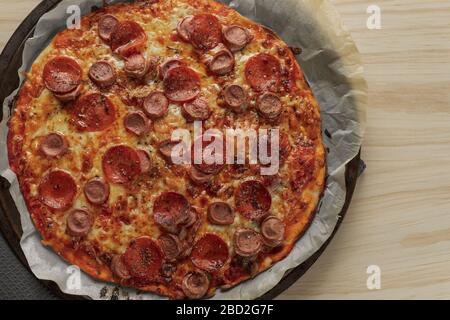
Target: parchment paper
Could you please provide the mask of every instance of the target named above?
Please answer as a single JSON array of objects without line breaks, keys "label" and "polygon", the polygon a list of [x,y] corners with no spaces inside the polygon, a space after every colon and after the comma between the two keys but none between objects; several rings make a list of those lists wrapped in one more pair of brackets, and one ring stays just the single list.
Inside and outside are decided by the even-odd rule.
[{"label": "parchment paper", "polygon": [[[299,265],[317,251],[330,236],[338,220],[345,198],[345,165],[356,156],[360,148],[364,132],[367,97],[367,87],[363,75],[363,69],[358,51],[348,31],[343,27],[339,15],[327,0],[222,0],[227,4],[239,11],[243,15],[272,29],[291,46],[302,48],[303,52],[299,57],[300,64],[319,102],[321,109],[324,142],[328,150],[327,161],[328,178],[325,191],[318,212],[309,229],[286,258],[255,278],[227,291],[218,291],[214,299],[252,299],[260,296],[275,286],[281,279],[286,271]],[[81,272],[80,285],[78,289],[73,277],[74,270],[51,250],[41,245],[41,239],[32,222],[19,188],[16,176],[9,168],[6,151],[7,121],[11,113],[10,104],[18,90],[5,100],[3,107],[3,119],[0,125],[0,172],[11,184],[10,191],[20,214],[23,231],[21,246],[33,273],[40,279],[53,280],[66,293],[86,296],[95,299],[109,298],[114,297],[136,299],[163,299],[158,295],[137,292],[131,289],[119,288],[114,285],[95,280]],[[90,13],[92,6],[102,7],[102,0],[63,0],[57,7],[43,16],[38,23],[33,37],[26,42],[23,54],[23,64],[19,71],[19,77],[23,80],[22,73],[30,68],[34,60],[57,32],[64,28],[68,17],[66,10],[69,5],[79,5],[83,14]],[[115,3],[121,1],[113,0],[107,3]]]}]

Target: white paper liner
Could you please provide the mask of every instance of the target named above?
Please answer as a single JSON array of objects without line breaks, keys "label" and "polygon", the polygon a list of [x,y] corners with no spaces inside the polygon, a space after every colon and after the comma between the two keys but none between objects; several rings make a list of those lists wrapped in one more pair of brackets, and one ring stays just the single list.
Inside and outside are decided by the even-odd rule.
[{"label": "white paper liner", "polygon": [[[322,119],[323,139],[328,151],[327,160],[328,179],[318,212],[309,228],[287,257],[253,279],[245,282],[230,290],[217,292],[214,299],[254,299],[265,293],[275,286],[287,271],[301,264],[320,248],[331,235],[339,218],[339,214],[344,204],[346,192],[345,183],[345,165],[357,155],[361,145],[365,127],[367,96],[367,86],[363,76],[363,68],[358,51],[349,33],[342,24],[339,14],[327,0],[221,0],[245,16],[272,29],[290,46],[302,48],[303,52],[298,59],[320,105]],[[21,246],[33,273],[37,278],[55,281],[64,293],[81,295],[97,299],[114,297],[136,299],[164,299],[156,294],[144,293],[95,280],[81,272],[81,287],[74,286],[73,269],[55,253],[41,244],[41,238],[31,220],[15,175],[10,169],[7,156],[7,121],[11,114],[10,106],[18,90],[16,90],[3,102],[3,117],[0,127],[0,172],[11,184],[10,191],[20,215],[23,232]],[[69,5],[79,5],[83,15],[91,12],[92,6],[102,7],[102,0],[63,0],[57,7],[41,17],[36,27],[34,36],[27,41],[23,53],[23,64],[18,73],[22,83],[23,72],[29,70],[34,60],[57,32],[64,28],[68,16],[66,10]],[[116,3],[122,1],[112,0],[107,3]]]}]

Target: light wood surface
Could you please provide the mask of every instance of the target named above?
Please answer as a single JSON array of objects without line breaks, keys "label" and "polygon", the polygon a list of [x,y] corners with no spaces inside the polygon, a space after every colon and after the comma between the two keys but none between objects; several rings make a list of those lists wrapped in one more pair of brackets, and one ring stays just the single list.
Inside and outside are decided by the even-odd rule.
[{"label": "light wood surface", "polygon": [[[368,124],[362,156],[368,167],[358,184],[352,204],[345,220],[334,240],[316,264],[294,285],[279,297],[285,299],[345,299],[350,298],[373,299],[402,299],[427,298],[450,299],[450,63],[450,2],[446,0],[391,0],[387,1],[343,0],[332,0],[352,34],[363,56],[369,88]],[[35,0],[0,0],[0,49],[4,45],[18,25],[39,1]],[[367,7],[373,4],[379,5],[382,11],[382,30],[367,30]],[[370,265],[378,265],[381,269],[381,290],[368,290],[366,268]]]}]

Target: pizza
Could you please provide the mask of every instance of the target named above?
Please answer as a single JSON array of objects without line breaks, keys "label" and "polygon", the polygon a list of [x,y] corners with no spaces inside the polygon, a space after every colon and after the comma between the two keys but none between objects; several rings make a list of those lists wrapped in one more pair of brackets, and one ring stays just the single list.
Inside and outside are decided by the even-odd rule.
[{"label": "pizza", "polygon": [[[199,299],[213,296],[217,289],[228,289],[259,274],[288,255],[313,218],[324,187],[325,175],[325,154],[321,134],[320,109],[295,58],[295,52],[270,30],[247,19],[223,4],[205,0],[174,0],[170,1],[139,1],[108,6],[81,18],[81,28],[60,31],[34,62],[21,88],[9,123],[8,152],[10,165],[16,174],[31,217],[42,238],[43,245],[48,246],[69,263],[77,266],[93,278],[177,299]],[[219,133],[232,128],[257,132],[266,129],[266,144],[277,142],[278,171],[270,174],[261,174],[267,163],[222,161],[228,149],[228,137]],[[199,161],[177,163],[172,156],[177,154],[193,160],[185,139],[175,139],[173,132],[182,129],[203,152],[212,151],[215,161],[206,161],[201,152]],[[193,137],[197,127],[203,130],[214,129],[215,135]]]}]

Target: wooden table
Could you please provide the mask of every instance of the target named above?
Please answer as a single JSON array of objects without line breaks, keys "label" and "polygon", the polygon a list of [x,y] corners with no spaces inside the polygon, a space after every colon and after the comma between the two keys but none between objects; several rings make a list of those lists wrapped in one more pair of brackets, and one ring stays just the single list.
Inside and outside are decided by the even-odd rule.
[{"label": "wooden table", "polygon": [[[284,299],[351,298],[374,299],[450,298],[450,162],[450,2],[446,0],[381,0],[377,1],[355,0],[332,0],[341,14],[362,54],[370,93],[367,130],[362,156],[368,167],[358,184],[351,207],[341,228],[323,256],[301,279],[280,297]],[[35,0],[2,0],[0,14],[0,50],[17,26],[39,1]],[[370,30],[366,28],[367,7],[373,4],[379,5],[382,11],[382,30]],[[369,265],[378,265],[381,270],[381,290],[369,290],[366,285],[367,277],[366,270]]]}]

